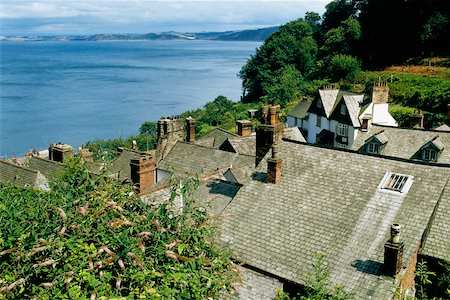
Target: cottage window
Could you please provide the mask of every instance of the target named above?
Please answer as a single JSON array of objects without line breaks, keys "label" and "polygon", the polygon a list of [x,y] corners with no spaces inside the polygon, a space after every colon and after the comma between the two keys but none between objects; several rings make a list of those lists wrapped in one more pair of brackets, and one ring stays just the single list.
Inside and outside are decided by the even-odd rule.
[{"label": "cottage window", "polygon": [[427,161],[437,161],[437,155],[436,150],[432,149],[424,149],[423,152],[423,159]]},{"label": "cottage window", "polygon": [[368,142],[367,148],[367,152],[371,154],[380,154],[380,146],[379,144],[374,142],[370,142],[369,144]]},{"label": "cottage window", "polygon": [[345,104],[342,104],[341,107],[340,111],[342,115],[345,115],[347,110]]},{"label": "cottage window", "polygon": [[408,176],[394,173],[393,173],[389,175],[389,176],[386,180],[383,187],[385,189],[397,191],[402,192],[402,190],[406,183],[408,179]]},{"label": "cottage window", "polygon": [[346,137],[348,136],[348,125],[342,124],[338,124],[337,129],[337,134],[341,136]]},{"label": "cottage window", "polygon": [[320,128],[321,126],[321,116],[317,116],[317,121],[316,126]]},{"label": "cottage window", "polygon": [[322,104],[320,100],[318,100],[317,103],[317,108],[322,108]]}]

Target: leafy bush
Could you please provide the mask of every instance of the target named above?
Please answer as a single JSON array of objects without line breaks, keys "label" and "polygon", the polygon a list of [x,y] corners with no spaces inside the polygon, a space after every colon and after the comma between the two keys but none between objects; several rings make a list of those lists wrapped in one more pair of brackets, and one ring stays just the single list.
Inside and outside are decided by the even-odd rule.
[{"label": "leafy bush", "polygon": [[329,75],[333,81],[337,81],[344,80],[351,81],[355,80],[358,74],[361,70],[360,62],[356,58],[349,55],[337,54],[331,58],[329,66]]},{"label": "leafy bush", "polygon": [[[104,176],[93,176],[75,160],[67,165],[67,170],[61,180],[52,184],[53,192],[46,192],[0,184],[0,291],[0,299],[66,299],[93,298],[108,299],[114,297],[178,299],[200,299],[216,296],[225,289],[229,289],[234,277],[229,255],[216,247],[210,242],[213,232],[209,218],[203,209],[194,206],[187,197],[181,213],[174,212],[172,202],[174,198],[157,206],[148,206],[135,196],[130,187],[114,183]],[[175,185],[182,188],[177,191],[187,196],[195,182],[191,179],[190,184]]]}]

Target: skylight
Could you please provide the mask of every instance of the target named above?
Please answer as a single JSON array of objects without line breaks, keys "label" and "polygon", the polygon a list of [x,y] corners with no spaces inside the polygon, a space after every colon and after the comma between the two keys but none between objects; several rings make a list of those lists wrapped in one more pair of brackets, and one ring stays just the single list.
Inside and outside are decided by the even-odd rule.
[{"label": "skylight", "polygon": [[383,180],[381,185],[381,189],[382,189],[399,192],[402,193],[407,192],[412,183],[412,177],[407,175],[400,174],[391,172],[387,172]]}]

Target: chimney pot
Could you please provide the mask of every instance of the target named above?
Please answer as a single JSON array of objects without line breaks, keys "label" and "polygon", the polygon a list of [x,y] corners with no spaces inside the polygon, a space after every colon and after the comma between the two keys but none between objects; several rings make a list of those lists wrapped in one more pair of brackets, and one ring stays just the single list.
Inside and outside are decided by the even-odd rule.
[{"label": "chimney pot", "polygon": [[186,142],[193,143],[194,143],[195,139],[195,128],[196,120],[190,116],[191,117],[186,118],[186,123],[187,131],[186,138]]},{"label": "chimney pot", "polygon": [[404,243],[400,241],[400,234],[401,226],[398,224],[392,224],[390,232],[391,237],[385,244],[384,249],[385,247],[384,258],[384,270],[386,275],[391,276],[396,276],[400,272],[402,265]]}]

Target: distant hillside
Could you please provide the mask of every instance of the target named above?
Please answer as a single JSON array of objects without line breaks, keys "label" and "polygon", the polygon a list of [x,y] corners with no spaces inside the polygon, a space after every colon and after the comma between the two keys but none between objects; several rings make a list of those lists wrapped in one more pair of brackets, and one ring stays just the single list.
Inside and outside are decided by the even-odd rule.
[{"label": "distant hillside", "polygon": [[189,33],[176,32],[172,31],[167,32],[140,34],[98,34],[87,36],[51,36],[29,37],[2,37],[0,40],[21,41],[21,40],[36,41],[47,41],[52,40],[59,41],[66,40],[70,41],[72,40],[81,41],[124,40],[175,40],[179,39],[186,40],[212,40],[235,41],[263,41],[270,36],[273,32],[277,31],[279,27],[273,27],[257,29],[244,30],[220,32],[211,32]]}]

